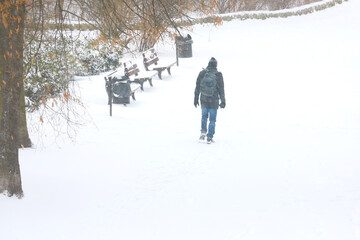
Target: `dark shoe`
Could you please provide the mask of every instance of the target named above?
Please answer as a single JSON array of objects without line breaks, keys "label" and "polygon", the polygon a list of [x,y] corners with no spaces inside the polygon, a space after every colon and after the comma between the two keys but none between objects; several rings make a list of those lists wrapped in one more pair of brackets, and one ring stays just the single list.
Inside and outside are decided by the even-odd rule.
[{"label": "dark shoe", "polygon": [[208,137],[207,140],[207,144],[215,143],[214,142],[214,140],[213,139]]}]

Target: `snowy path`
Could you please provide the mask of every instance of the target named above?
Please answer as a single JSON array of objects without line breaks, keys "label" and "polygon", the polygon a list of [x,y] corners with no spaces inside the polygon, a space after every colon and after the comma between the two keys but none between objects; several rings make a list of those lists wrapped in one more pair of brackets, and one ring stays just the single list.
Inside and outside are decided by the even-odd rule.
[{"label": "snowy path", "polygon": [[[331,9],[299,18],[277,19],[262,21],[229,22],[218,28],[198,26],[194,31],[193,58],[180,60],[180,66],[173,69],[171,78],[165,73],[164,80],[155,80],[153,89],[145,85],[145,92],[137,93],[137,101],[126,107],[115,105],[113,111],[113,117],[109,117],[102,77],[80,82],[84,100],[95,123],[80,130],[76,143],[65,143],[60,147],[50,146],[43,150],[25,150],[21,152],[21,164],[25,197],[22,201],[0,197],[0,233],[7,240],[57,239],[185,240],[270,240],[317,240],[360,239],[360,72],[358,68],[360,54],[359,3],[353,0]],[[199,144],[200,110],[193,107],[193,93],[197,74],[212,55],[218,59],[219,69],[224,74],[227,108],[219,111],[215,139],[214,145]],[[172,56],[174,49],[160,46],[162,57]]]}]

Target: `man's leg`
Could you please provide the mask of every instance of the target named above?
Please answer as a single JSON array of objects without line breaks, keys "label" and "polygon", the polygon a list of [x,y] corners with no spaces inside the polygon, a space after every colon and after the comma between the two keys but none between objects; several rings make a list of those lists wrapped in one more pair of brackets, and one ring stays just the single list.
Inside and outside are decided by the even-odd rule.
[{"label": "man's leg", "polygon": [[214,134],[215,134],[215,126],[217,114],[217,109],[208,109],[209,114],[210,116],[209,120],[210,120],[209,124],[208,135],[207,133],[208,138],[212,139]]},{"label": "man's leg", "polygon": [[207,131],[207,124],[209,112],[207,108],[203,108],[201,109],[202,111],[201,126],[201,133],[206,133]]}]

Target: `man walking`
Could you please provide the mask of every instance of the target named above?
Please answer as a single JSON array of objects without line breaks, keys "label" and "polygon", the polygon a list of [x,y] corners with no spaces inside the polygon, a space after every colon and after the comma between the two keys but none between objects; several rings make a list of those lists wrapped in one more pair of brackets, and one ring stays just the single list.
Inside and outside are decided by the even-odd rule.
[{"label": "man walking", "polygon": [[[204,140],[207,136],[207,143],[209,144],[214,142],[213,137],[215,133],[215,127],[217,112],[218,107],[225,108],[226,103],[225,102],[224,83],[222,73],[217,71],[217,60],[212,57],[209,62],[207,68],[200,72],[197,78],[195,92],[194,105],[195,107],[199,106],[199,95],[200,99],[202,113],[201,124],[201,133],[200,140]],[[209,125],[208,123],[209,118]]]}]

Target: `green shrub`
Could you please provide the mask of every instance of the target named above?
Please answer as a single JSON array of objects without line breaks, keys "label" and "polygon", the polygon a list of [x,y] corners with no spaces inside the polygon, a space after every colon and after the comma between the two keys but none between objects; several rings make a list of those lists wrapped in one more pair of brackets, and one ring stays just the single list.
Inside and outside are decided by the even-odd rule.
[{"label": "green shrub", "polygon": [[59,95],[68,90],[69,82],[72,81],[76,69],[82,68],[81,64],[73,54],[71,41],[73,40],[57,36],[48,35],[45,41],[43,38],[41,44],[37,40],[33,39],[29,45],[25,48],[24,53],[25,84],[24,82],[26,103],[26,107],[32,110],[38,108],[42,103],[48,99]]},{"label": "green shrub", "polygon": [[93,75],[116,69],[120,65],[119,61],[121,57],[121,49],[120,45],[112,44],[105,42],[100,42],[95,40],[81,39],[74,39],[71,35],[64,37],[58,36],[53,31],[49,31],[46,35],[46,40],[42,39],[41,42],[33,38],[24,50],[24,66],[26,79],[24,84],[25,89],[26,105],[29,110],[36,109],[45,101],[50,98],[56,97],[62,94],[68,90],[69,84],[73,79],[74,75]]},{"label": "green shrub", "polygon": [[120,66],[120,60],[122,56],[122,52],[120,44],[112,44],[106,41],[91,40],[87,40],[78,44],[77,50],[75,51],[77,56],[78,56],[79,60],[83,65],[86,71],[77,72],[77,75],[94,75],[112,70],[114,70]]}]

